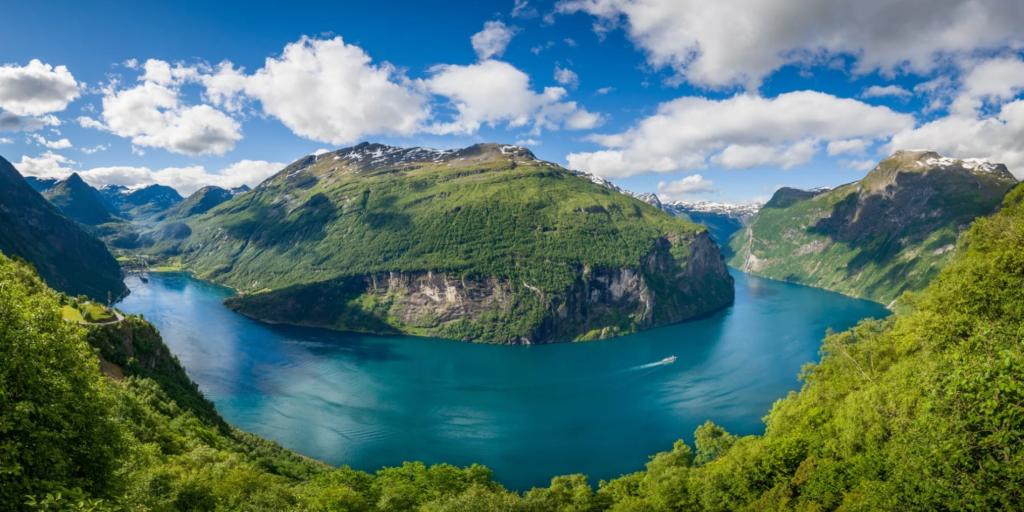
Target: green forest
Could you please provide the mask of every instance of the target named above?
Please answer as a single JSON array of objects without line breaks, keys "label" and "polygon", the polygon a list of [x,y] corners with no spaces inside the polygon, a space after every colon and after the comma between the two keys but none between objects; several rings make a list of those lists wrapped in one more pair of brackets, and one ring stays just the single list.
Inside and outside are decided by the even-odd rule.
[{"label": "green forest", "polygon": [[693,447],[680,440],[670,450],[651,457],[646,470],[590,486],[585,475],[555,476],[550,485],[520,494],[504,490],[487,468],[411,463],[370,473],[326,466],[228,426],[187,376],[148,321],[135,316],[113,328],[80,327],[62,320],[61,295],[45,286],[29,264],[0,257],[0,433],[0,508],[14,510],[370,510],[479,511],[862,510],[985,510],[1017,508],[1024,496],[1024,188],[1018,187],[1005,198],[1000,212],[978,220],[961,240],[949,264],[924,291],[900,298],[899,314],[883,321],[868,319],[849,331],[828,334],[821,345],[821,361],[804,366],[801,390],[779,400],[765,418],[765,435],[738,438],[709,422],[696,430]]}]

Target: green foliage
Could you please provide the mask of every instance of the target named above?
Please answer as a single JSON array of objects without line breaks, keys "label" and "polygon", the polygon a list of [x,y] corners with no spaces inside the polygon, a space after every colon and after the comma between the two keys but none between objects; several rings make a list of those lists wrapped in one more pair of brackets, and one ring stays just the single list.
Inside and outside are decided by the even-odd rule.
[{"label": "green foliage", "polygon": [[975,218],[994,213],[1006,192],[1018,182],[1007,171],[972,171],[958,166],[936,167],[926,161],[935,153],[899,152],[883,161],[861,181],[823,192],[813,192],[782,188],[752,220],[748,228],[734,233],[728,242],[729,265],[757,275],[820,287],[889,304],[906,291],[919,291],[935,278],[953,255],[959,237]]}]

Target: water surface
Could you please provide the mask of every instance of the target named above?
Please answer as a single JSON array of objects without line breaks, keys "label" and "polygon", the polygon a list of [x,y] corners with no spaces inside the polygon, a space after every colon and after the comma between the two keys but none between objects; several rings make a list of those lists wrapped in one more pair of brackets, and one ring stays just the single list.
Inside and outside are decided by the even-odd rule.
[{"label": "water surface", "polygon": [[[775,400],[800,387],[796,377],[802,365],[818,358],[819,343],[827,328],[844,330],[863,318],[886,316],[884,306],[818,289],[758,278],[731,270],[736,280],[736,304],[707,318],[609,340],[534,346],[495,346],[407,336],[378,336],[264,324],[234,313],[220,304],[232,291],[182,274],[153,274],[145,285],[132,275],[125,280],[133,293],[118,306],[125,312],[140,313],[159,328],[167,344],[227,421],[310,457],[368,471],[412,460],[468,465],[475,462],[489,466],[503,485],[520,490],[547,484],[555,474],[586,473],[592,478],[609,478],[642,469],[649,455],[668,449],[680,437],[692,443],[693,430],[708,418],[739,435],[763,434],[763,418]],[[673,354],[677,359],[673,364],[656,364]]]}]

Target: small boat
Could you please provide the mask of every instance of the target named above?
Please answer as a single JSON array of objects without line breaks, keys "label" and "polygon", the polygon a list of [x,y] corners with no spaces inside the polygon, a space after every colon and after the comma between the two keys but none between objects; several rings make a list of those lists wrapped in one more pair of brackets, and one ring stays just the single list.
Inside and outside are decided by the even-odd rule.
[{"label": "small boat", "polygon": [[660,361],[661,364],[668,364],[672,363],[676,361],[676,356],[670,356]]}]

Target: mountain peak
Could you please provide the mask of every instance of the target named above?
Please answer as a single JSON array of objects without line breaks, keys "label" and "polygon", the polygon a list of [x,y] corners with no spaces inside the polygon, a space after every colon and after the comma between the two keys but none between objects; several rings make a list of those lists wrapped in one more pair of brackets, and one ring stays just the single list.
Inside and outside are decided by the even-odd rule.
[{"label": "mountain peak", "polygon": [[921,149],[897,150],[893,155],[882,160],[875,170],[918,171],[929,171],[935,169],[961,169],[975,173],[986,173],[991,174],[1000,179],[1009,179],[1016,180],[1003,163],[990,163],[986,158],[965,158],[961,159],[946,157],[933,150]]}]

